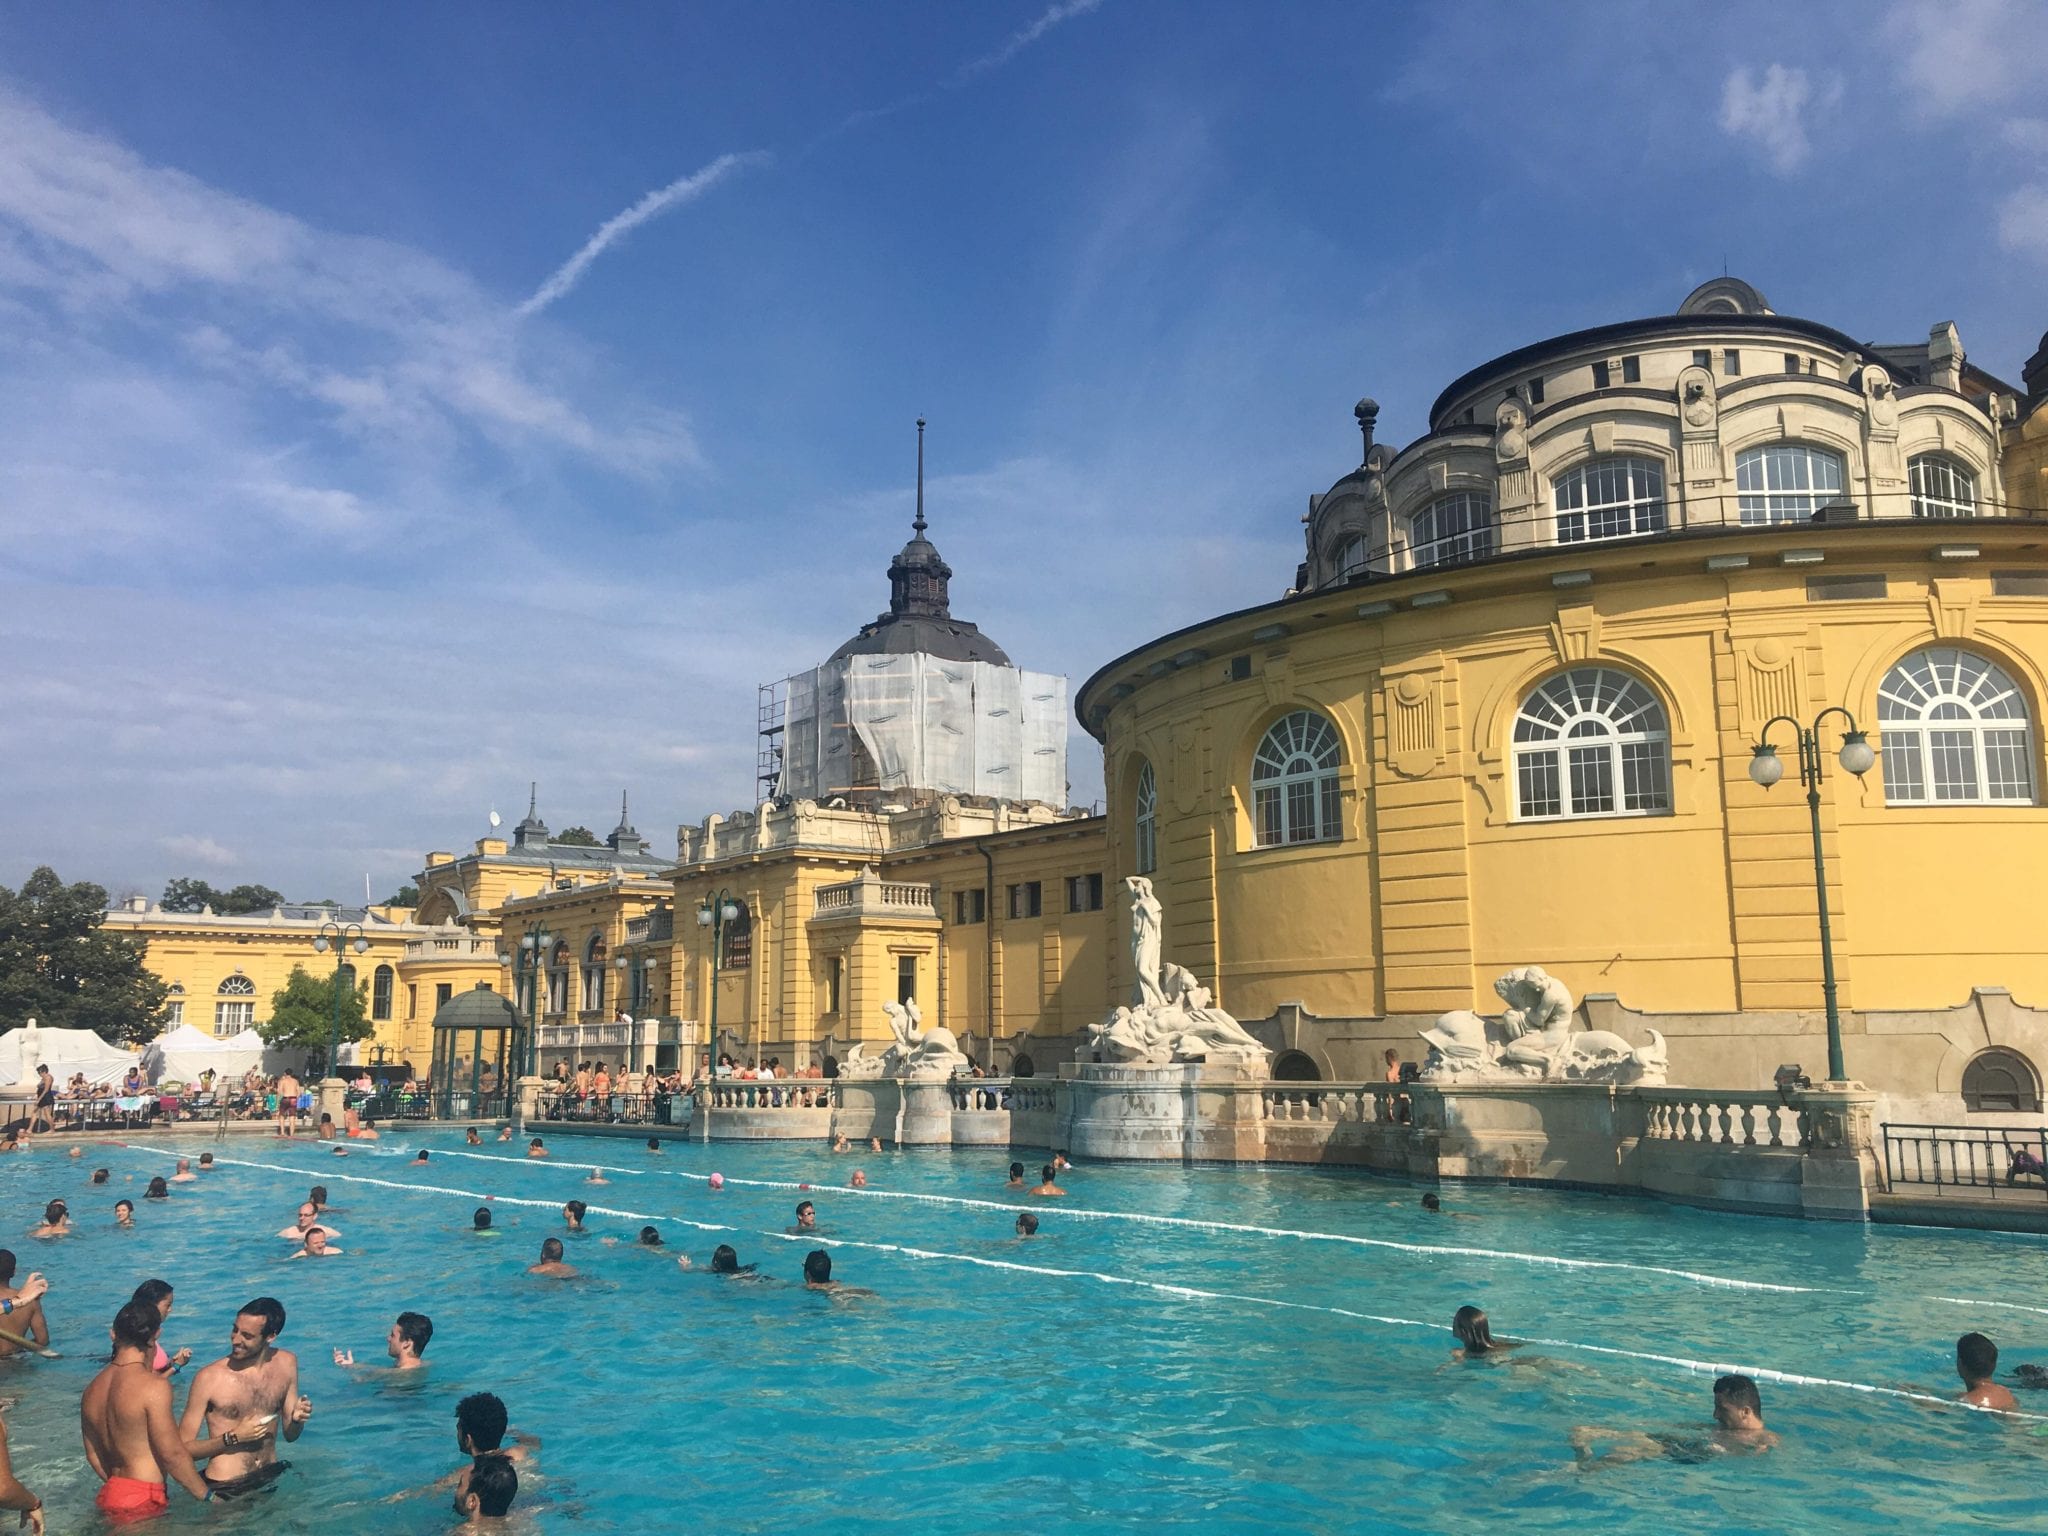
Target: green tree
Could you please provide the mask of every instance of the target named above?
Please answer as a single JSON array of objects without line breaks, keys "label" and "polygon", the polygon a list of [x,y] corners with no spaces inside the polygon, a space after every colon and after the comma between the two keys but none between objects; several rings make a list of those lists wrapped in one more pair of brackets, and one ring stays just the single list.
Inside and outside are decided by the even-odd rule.
[{"label": "green tree", "polygon": [[399,888],[397,892],[386,898],[382,905],[405,907],[417,907],[420,900],[420,891],[415,883],[407,883]]},{"label": "green tree", "polygon": [[0,1018],[12,1024],[31,1016],[47,1027],[93,1030],[111,1043],[136,1043],[153,1037],[162,1028],[167,986],[143,965],[144,945],[123,935],[105,933],[101,927],[106,905],[105,888],[86,882],[67,885],[46,865],[35,870],[17,893],[0,885]]},{"label": "green tree", "polygon": [[225,915],[238,915],[268,911],[285,903],[282,893],[263,884],[243,884],[221,892],[214,910]]},{"label": "green tree", "polygon": [[220,915],[240,915],[267,911],[284,903],[284,896],[274,889],[261,884],[247,883],[224,890],[216,889],[204,880],[193,878],[176,878],[168,883],[159,904],[165,912],[197,913],[207,906]]},{"label": "green tree", "polygon": [[374,1031],[366,1013],[364,986],[337,985],[334,974],[315,975],[295,964],[283,988],[274,993],[269,1019],[258,1021],[254,1027],[267,1044],[286,1050],[302,1050],[325,1057],[335,1029],[336,996],[339,992],[339,1040],[347,1042],[368,1038]]},{"label": "green tree", "polygon": [[600,841],[588,828],[580,826],[572,826],[550,836],[549,841],[553,844],[596,847],[602,845]]},{"label": "green tree", "polygon": [[168,882],[158,905],[163,911],[177,913],[197,913],[207,906],[219,911],[220,894],[208,883],[200,879],[176,878]]}]

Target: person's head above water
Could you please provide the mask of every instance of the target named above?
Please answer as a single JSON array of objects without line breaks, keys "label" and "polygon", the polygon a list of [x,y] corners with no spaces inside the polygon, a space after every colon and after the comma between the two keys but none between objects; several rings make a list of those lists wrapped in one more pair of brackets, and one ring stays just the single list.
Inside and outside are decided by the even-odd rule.
[{"label": "person's head above water", "polygon": [[555,1263],[563,1261],[564,1246],[560,1238],[551,1237],[544,1239],[541,1249],[541,1263]]},{"label": "person's head above water", "polygon": [[498,1450],[502,1445],[508,1426],[508,1412],[502,1400],[493,1393],[481,1392],[464,1397],[458,1404],[455,1411],[459,1449],[475,1456]]},{"label": "person's head above water", "polygon": [[477,1458],[470,1471],[467,1489],[462,1501],[463,1513],[499,1520],[509,1514],[518,1491],[518,1475],[511,1458],[501,1455],[487,1455]]},{"label": "person's head above water", "polygon": [[427,1316],[417,1312],[408,1311],[398,1314],[386,1343],[393,1358],[403,1358],[408,1351],[411,1358],[419,1358],[423,1356],[433,1334],[433,1324]]},{"label": "person's head above water", "polygon": [[1020,1161],[1014,1161],[1010,1164],[1009,1173],[1011,1180],[1021,1180],[1025,1172],[1025,1165]]},{"label": "person's head above water", "polygon": [[326,1186],[315,1184],[309,1190],[309,1202],[319,1209],[324,1209],[328,1202],[329,1192]]},{"label": "person's head above water", "polygon": [[492,1212],[487,1207],[478,1207],[473,1214],[473,1230],[482,1231],[491,1229],[493,1220]]},{"label": "person's head above water", "polygon": [[712,1273],[727,1274],[737,1274],[751,1271],[753,1266],[740,1266],[735,1248],[721,1244],[714,1250],[711,1262]]},{"label": "person's head above water", "polygon": [[111,1330],[114,1344],[119,1348],[146,1350],[153,1344],[161,1328],[163,1319],[156,1303],[132,1300],[120,1307],[114,1318]]},{"label": "person's head above water", "polygon": [[93,1170],[90,1181],[93,1185],[103,1185],[110,1182],[110,1170],[103,1168]]},{"label": "person's head above water", "polygon": [[425,1149],[421,1149],[417,1153],[414,1159],[414,1163],[427,1163],[429,1160],[429,1152]]},{"label": "person's head above water", "polygon": [[1039,1225],[1037,1216],[1029,1212],[1018,1213],[1015,1224],[1015,1230],[1019,1236],[1032,1236],[1037,1233]]},{"label": "person's head above water", "polygon": [[44,1225],[55,1225],[68,1218],[68,1207],[62,1199],[56,1199],[48,1202],[44,1215]]},{"label": "person's head above water", "polygon": [[169,1193],[166,1180],[162,1175],[151,1178],[145,1190],[145,1197],[156,1199],[168,1198]]},{"label": "person's head above water", "polygon": [[580,1227],[588,1208],[585,1202],[579,1199],[572,1199],[564,1204],[563,1213],[571,1227]]},{"label": "person's head above water", "polygon": [[1432,1212],[1440,1212],[1441,1208],[1440,1196],[1433,1192],[1424,1194],[1421,1198],[1421,1205],[1424,1210]]},{"label": "person's head above water", "polygon": [[1992,1379],[1997,1370],[1998,1351],[1993,1341],[1980,1333],[1972,1332],[1959,1337],[1956,1347],[1956,1362],[1958,1374],[1967,1386],[1973,1387]]},{"label": "person's head above water", "polygon": [[1714,1416],[1717,1424],[1724,1429],[1753,1428],[1762,1425],[1760,1395],[1753,1379],[1745,1375],[1730,1374],[1719,1377],[1713,1386]]},{"label": "person's head above water", "polygon": [[648,1137],[646,1143],[646,1149],[651,1152],[661,1152],[661,1147],[659,1138],[653,1137]]},{"label": "person's head above water", "polygon": [[657,1247],[662,1245],[662,1238],[657,1228],[651,1225],[645,1225],[640,1230],[638,1242],[644,1246]]},{"label": "person's head above water", "polygon": [[1049,1184],[1054,1181],[1055,1171],[1053,1164],[1042,1165],[1041,1174],[1042,1182]]},{"label": "person's head above water", "polygon": [[798,1202],[795,1208],[795,1215],[798,1222],[804,1225],[809,1225],[814,1220],[815,1210],[813,1202],[808,1199]]},{"label": "person's head above water", "polygon": [[803,1271],[806,1283],[818,1285],[827,1284],[831,1281],[831,1260],[828,1252],[824,1250],[814,1250],[807,1254],[803,1262]]},{"label": "person's head above water", "polygon": [[532,1138],[529,1143],[529,1149],[538,1149],[543,1147],[543,1139],[537,1136]]},{"label": "person's head above water", "polygon": [[1496,1347],[1486,1314],[1479,1308],[1468,1305],[1459,1308],[1453,1318],[1452,1331],[1469,1354],[1483,1354]]}]

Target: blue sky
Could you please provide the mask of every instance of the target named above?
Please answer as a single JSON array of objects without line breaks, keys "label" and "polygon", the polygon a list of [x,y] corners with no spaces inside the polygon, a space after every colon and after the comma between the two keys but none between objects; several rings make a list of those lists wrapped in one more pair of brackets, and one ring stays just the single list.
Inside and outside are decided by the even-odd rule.
[{"label": "blue sky", "polygon": [[[0,7],[0,796],[9,813],[0,882],[36,866],[154,894],[172,874],[269,882],[297,899],[395,889],[429,848],[463,848],[538,779],[546,819],[609,828],[623,786],[653,840],[752,794],[754,685],[812,664],[886,603],[885,563],[908,529],[916,415],[930,418],[928,504],[956,603],[1025,665],[1080,677],[1155,633],[1281,593],[1293,575],[1306,499],[1357,461],[1351,402],[1377,396],[1383,437],[1407,441],[1448,379],[1507,348],[1590,323],[1662,312],[1725,263],[1780,308],[1877,340],[1911,340],[1952,319],[1975,360],[2012,381],[2048,323],[2048,6],[2025,0],[1937,4],[1270,6],[1033,0],[969,5],[254,7]],[[1100,759],[1074,732],[1074,800],[1099,797]]]}]

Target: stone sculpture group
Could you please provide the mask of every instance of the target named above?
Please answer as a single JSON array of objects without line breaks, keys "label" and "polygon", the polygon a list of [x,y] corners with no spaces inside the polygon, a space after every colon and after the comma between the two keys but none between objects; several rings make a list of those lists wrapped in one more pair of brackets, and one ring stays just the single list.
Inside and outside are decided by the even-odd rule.
[{"label": "stone sculpture group", "polygon": [[1508,1007],[1493,1021],[1466,1009],[1441,1014],[1431,1029],[1420,1032],[1431,1048],[1419,1076],[1423,1082],[1519,1082],[1539,1080],[1656,1086],[1666,1081],[1667,1054],[1663,1035],[1652,1029],[1649,1043],[1638,1048],[1611,1031],[1573,1031],[1574,1002],[1568,988],[1537,966],[1509,970],[1495,981],[1495,992]]},{"label": "stone sculpture group", "polygon": [[946,1079],[970,1071],[970,1063],[953,1032],[940,1024],[922,1029],[920,1012],[914,1000],[901,1003],[890,1002],[883,1004],[893,1042],[874,1057],[867,1054],[865,1044],[855,1044],[841,1067],[841,1075],[855,1080],[885,1077]]},{"label": "stone sculpture group", "polygon": [[1131,1005],[1120,1007],[1089,1031],[1089,1045],[1097,1060],[1108,1063],[1163,1066],[1196,1062],[1230,1063],[1265,1071],[1271,1053],[1227,1012],[1212,1006],[1212,994],[1185,967],[1161,960],[1162,906],[1146,877],[1128,877],[1124,883],[1131,907],[1130,947],[1135,980]]}]

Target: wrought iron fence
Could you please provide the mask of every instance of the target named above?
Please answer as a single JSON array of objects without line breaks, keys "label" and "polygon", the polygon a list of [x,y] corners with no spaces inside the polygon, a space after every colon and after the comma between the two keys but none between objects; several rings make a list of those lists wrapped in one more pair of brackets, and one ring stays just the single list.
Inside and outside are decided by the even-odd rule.
[{"label": "wrought iron fence", "polygon": [[[345,1108],[356,1109],[364,1121],[372,1123],[395,1120],[427,1120],[433,1118],[433,1106],[429,1094],[413,1088],[392,1087],[375,1091],[349,1090],[345,1095]],[[480,1096],[489,1099],[500,1099],[502,1095],[491,1093]]]},{"label": "wrought iron fence", "polygon": [[1881,1130],[1888,1187],[1978,1192],[1988,1198],[2048,1198],[2048,1129],[2036,1127],[1968,1127],[1884,1123]]}]

